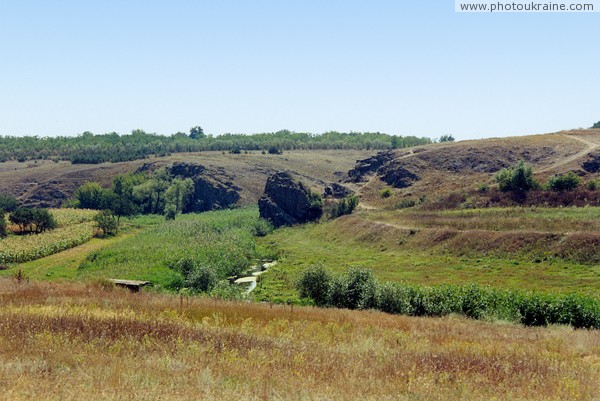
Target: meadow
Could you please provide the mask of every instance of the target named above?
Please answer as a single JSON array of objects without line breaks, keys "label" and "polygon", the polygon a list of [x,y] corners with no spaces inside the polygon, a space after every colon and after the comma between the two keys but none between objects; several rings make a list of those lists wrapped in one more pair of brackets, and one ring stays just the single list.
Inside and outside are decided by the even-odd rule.
[{"label": "meadow", "polygon": [[455,317],[417,318],[374,312],[222,301],[208,298],[190,298],[145,292],[134,294],[101,284],[21,282],[11,279],[0,279],[0,371],[1,399],[126,399],[161,400],[176,399],[319,400],[323,399],[400,400],[530,400],[594,400],[600,393],[600,331],[575,330],[565,326],[543,328],[525,328],[519,325],[490,323]]},{"label": "meadow", "polygon": [[257,247],[254,239],[254,235],[270,232],[270,227],[258,218],[257,208],[238,209],[181,215],[172,221],[165,221],[163,216],[143,217],[154,224],[124,239],[90,253],[77,268],[76,277],[80,279],[115,278],[150,281],[155,287],[170,290],[181,288],[185,277],[179,269],[180,260],[188,260],[197,265],[205,266],[215,271],[218,278],[222,279],[240,274],[249,268],[256,260],[267,256],[261,247]]},{"label": "meadow", "polygon": [[379,280],[430,286],[450,284],[455,285],[474,283],[495,288],[567,294],[573,292],[597,297],[600,292],[600,248],[596,245],[600,237],[593,230],[600,208],[507,208],[503,209],[430,212],[412,210],[386,211],[364,211],[324,223],[277,230],[272,234],[259,240],[264,246],[272,246],[280,255],[280,264],[263,277],[254,295],[258,300],[297,301],[296,283],[301,273],[312,264],[322,264],[335,273],[342,273],[353,266],[371,269]]}]

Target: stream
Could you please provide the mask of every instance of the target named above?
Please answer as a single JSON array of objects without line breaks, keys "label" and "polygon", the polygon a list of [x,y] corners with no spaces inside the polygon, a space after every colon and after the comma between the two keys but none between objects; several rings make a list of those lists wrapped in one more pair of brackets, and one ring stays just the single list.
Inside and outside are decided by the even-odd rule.
[{"label": "stream", "polygon": [[248,283],[249,285],[244,294],[250,294],[257,286],[257,281],[258,277],[264,273],[270,268],[276,265],[278,261],[271,261],[273,262],[268,262],[253,266],[251,269],[252,272],[250,276],[246,276],[238,278],[233,282],[236,284],[244,284]]}]

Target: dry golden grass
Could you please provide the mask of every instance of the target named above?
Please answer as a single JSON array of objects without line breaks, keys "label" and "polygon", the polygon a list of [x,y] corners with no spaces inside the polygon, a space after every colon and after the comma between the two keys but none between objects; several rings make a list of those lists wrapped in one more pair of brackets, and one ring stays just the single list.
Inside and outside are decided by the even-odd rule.
[{"label": "dry golden grass", "polygon": [[382,313],[279,306],[251,303],[236,303],[203,299],[188,299],[148,293],[133,294],[101,285],[25,283],[2,279],[0,285],[0,399],[196,399],[319,400],[323,399],[424,400],[492,399],[515,400],[600,400],[600,331],[576,331],[566,327],[526,328],[508,324],[477,322],[456,318],[430,319],[386,315]]}]

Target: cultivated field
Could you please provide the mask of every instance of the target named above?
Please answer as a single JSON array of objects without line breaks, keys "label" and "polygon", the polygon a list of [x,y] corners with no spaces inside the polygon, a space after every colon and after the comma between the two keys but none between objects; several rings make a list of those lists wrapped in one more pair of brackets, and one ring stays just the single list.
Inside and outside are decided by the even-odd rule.
[{"label": "cultivated field", "polygon": [[368,312],[227,302],[203,298],[185,298],[147,293],[134,294],[98,284],[65,284],[19,283],[10,279],[1,279],[0,287],[0,377],[1,399],[180,399],[317,400],[321,399],[402,400],[531,400],[595,400],[600,395],[600,331],[571,330],[567,327],[525,328],[509,324],[488,323],[456,318],[413,318]]},{"label": "cultivated field", "polygon": [[93,236],[95,232],[95,224],[92,219],[98,211],[73,209],[52,209],[50,212],[56,220],[58,227],[52,230],[38,234],[22,235],[10,235],[6,238],[0,240],[0,264],[15,263],[20,263],[38,259],[50,255],[78,246],[90,240]]}]

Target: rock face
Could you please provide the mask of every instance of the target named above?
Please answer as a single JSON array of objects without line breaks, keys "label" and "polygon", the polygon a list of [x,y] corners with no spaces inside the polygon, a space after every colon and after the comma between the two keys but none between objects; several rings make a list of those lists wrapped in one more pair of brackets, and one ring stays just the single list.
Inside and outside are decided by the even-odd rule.
[{"label": "rock face", "polygon": [[583,169],[588,172],[592,173],[596,173],[600,171],[600,153],[596,152],[592,152],[589,156],[588,160],[584,161],[582,165]]},{"label": "rock face", "polygon": [[284,172],[278,172],[268,178],[263,196],[259,200],[259,205],[260,217],[269,221],[276,227],[286,226],[304,223],[309,221],[313,221],[321,217],[322,213],[322,207],[313,202],[312,196],[309,190],[302,183],[294,181],[288,173]]},{"label": "rock face", "polygon": [[341,185],[337,183],[332,183],[325,187],[323,198],[329,198],[340,199],[351,195],[355,192],[345,186]]},{"label": "rock face", "polygon": [[230,181],[225,181],[219,178],[218,174],[211,174],[204,166],[197,164],[181,163],[175,163],[168,169],[170,176],[178,178],[191,178],[194,183],[194,194],[190,203],[184,212],[201,212],[226,208],[235,205],[240,198],[239,189]]},{"label": "rock face", "polygon": [[355,168],[348,172],[349,182],[363,182],[369,174],[376,174],[380,179],[388,184],[397,188],[405,188],[420,180],[420,176],[414,172],[412,168],[404,165],[401,160],[394,160],[395,155],[392,151],[378,152],[378,154],[367,159],[357,161]]}]

